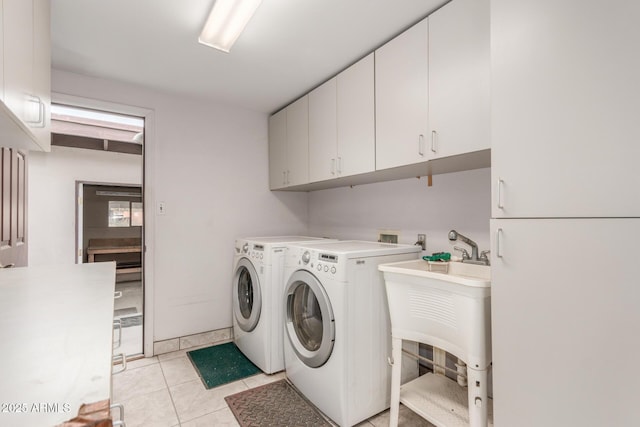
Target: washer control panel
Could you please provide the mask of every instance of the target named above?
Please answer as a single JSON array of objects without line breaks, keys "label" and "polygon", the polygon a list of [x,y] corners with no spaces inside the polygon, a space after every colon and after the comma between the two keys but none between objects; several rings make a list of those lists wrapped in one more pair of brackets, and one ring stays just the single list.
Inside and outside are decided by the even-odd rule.
[{"label": "washer control panel", "polygon": [[294,250],[290,250],[287,259],[289,264],[292,264],[298,267],[303,267],[313,272],[316,276],[321,277],[321,276],[339,279],[339,275],[341,272],[341,260],[338,254],[331,253],[319,252],[315,250],[302,248],[297,248]]},{"label": "washer control panel", "polygon": [[249,254],[250,257],[254,259],[263,259],[264,255],[264,245],[260,244],[253,244],[251,250]]}]

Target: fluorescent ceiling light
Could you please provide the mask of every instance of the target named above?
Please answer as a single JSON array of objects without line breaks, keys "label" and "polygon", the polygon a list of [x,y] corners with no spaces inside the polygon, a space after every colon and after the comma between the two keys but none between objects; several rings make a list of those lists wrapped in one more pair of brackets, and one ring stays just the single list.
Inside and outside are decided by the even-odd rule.
[{"label": "fluorescent ceiling light", "polygon": [[198,40],[201,43],[228,53],[231,47],[239,36],[263,0],[216,0],[201,34]]}]

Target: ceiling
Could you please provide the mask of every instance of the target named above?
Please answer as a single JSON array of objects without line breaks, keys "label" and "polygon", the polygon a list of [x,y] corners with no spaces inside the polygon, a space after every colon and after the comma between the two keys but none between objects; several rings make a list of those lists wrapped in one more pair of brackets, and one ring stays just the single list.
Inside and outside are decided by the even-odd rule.
[{"label": "ceiling", "polygon": [[198,44],[197,38],[215,0],[53,0],[52,5],[52,68],[86,75],[134,84],[161,91],[209,99],[257,111],[272,113],[339,72],[448,1],[444,0],[264,0],[229,54]]}]

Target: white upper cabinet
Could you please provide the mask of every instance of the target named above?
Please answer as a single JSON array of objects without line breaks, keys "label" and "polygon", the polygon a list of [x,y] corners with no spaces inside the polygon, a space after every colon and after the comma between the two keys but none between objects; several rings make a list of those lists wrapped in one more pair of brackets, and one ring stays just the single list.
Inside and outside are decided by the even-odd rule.
[{"label": "white upper cabinet", "polygon": [[374,84],[374,54],[371,53],[341,73],[337,77],[337,135],[338,143],[336,165],[336,171],[339,176],[346,176],[375,171],[375,117]]},{"label": "white upper cabinet", "polygon": [[314,182],[334,178],[337,172],[337,111],[337,83],[335,77],[309,93],[309,181]]},{"label": "white upper cabinet", "polygon": [[490,53],[489,0],[454,0],[428,17],[429,47],[428,53],[429,61],[429,100],[429,124],[428,147],[429,155],[436,158],[467,153],[490,148]]},{"label": "white upper cabinet", "polygon": [[277,189],[286,187],[286,142],[286,109],[283,109],[269,117],[269,184],[271,189]]},{"label": "white upper cabinet", "polygon": [[305,95],[287,107],[286,133],[287,147],[287,167],[286,174],[288,186],[305,184],[309,182],[309,108],[308,95]]},{"label": "white upper cabinet", "polygon": [[2,102],[0,106],[0,133],[4,147],[50,151],[50,2],[46,0],[4,0],[2,4],[2,37],[4,42],[2,51],[3,81]]},{"label": "white upper cabinet", "polygon": [[638,112],[640,103],[640,57],[638,53],[640,1],[614,1],[615,5],[604,7],[599,3],[576,0],[491,0],[492,123],[492,217],[640,217],[640,166],[640,121]]},{"label": "white upper cabinet", "polygon": [[304,96],[269,118],[269,183],[271,189],[280,189],[308,183],[308,157],[309,153],[308,148],[308,96]]},{"label": "white upper cabinet", "polygon": [[33,35],[33,73],[32,90],[39,100],[39,117],[30,128],[36,137],[39,144],[44,151],[50,151],[51,141],[50,115],[51,97],[51,67],[50,14],[51,2],[48,0],[33,0],[33,18],[34,22]]},{"label": "white upper cabinet", "polygon": [[375,88],[376,110],[376,170],[412,164],[428,160],[427,145],[428,117],[428,23],[426,18],[375,51]]},{"label": "white upper cabinet", "polygon": [[375,116],[374,93],[374,61],[372,53],[311,92],[309,96],[309,181],[314,182],[375,171]]}]

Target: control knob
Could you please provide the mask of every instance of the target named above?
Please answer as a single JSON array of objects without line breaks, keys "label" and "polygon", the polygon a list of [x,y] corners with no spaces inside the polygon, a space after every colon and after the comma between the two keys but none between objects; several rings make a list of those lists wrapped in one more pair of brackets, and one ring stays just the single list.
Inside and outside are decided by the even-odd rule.
[{"label": "control knob", "polygon": [[302,255],[302,261],[304,264],[308,264],[311,258],[309,251],[305,251]]},{"label": "control knob", "polygon": [[245,243],[242,248],[242,251],[245,253],[249,252],[248,251],[249,246],[248,243]]}]

